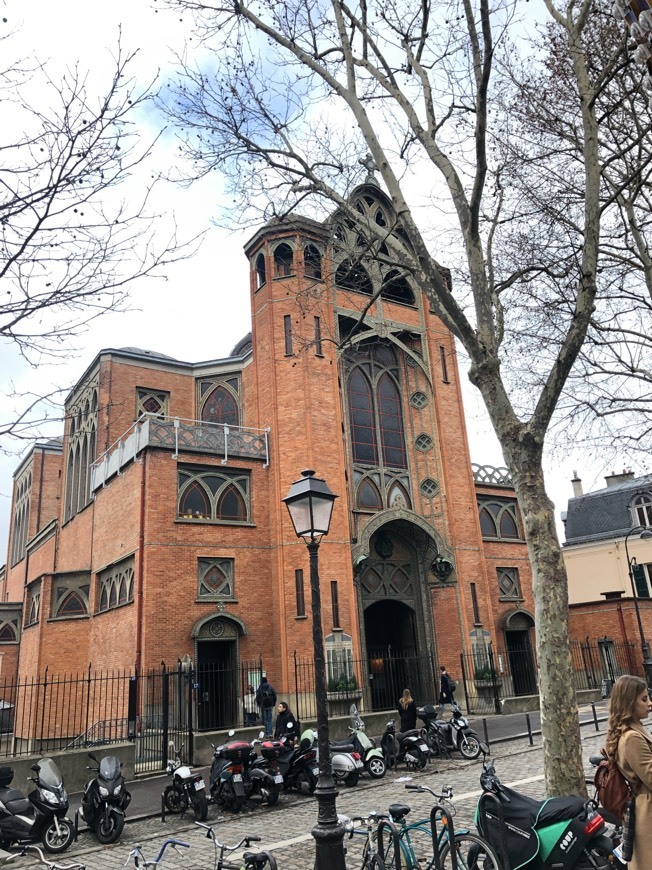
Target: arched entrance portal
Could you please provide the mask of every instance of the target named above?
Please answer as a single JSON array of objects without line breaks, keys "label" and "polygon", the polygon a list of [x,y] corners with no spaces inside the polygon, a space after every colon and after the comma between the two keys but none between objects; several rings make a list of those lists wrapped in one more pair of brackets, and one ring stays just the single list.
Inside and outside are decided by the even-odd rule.
[{"label": "arched entrance portal", "polygon": [[534,620],[530,614],[522,610],[517,610],[504,615],[502,627],[504,632],[506,653],[507,654],[509,671],[512,679],[512,688],[514,695],[527,695],[536,694],[537,690],[533,652],[531,638],[531,632],[534,625]]},{"label": "arched entrance portal", "polygon": [[195,641],[195,653],[197,684],[197,722],[199,730],[210,730],[229,725],[238,720],[238,704],[240,693],[239,638],[246,630],[243,623],[235,617],[217,614],[205,618],[195,625],[192,635]]},{"label": "arched entrance portal", "polygon": [[356,557],[360,612],[364,615],[361,627],[369,669],[372,707],[378,709],[394,708],[404,688],[409,688],[418,702],[432,701],[434,692],[435,642],[430,586],[435,579],[430,569],[439,552],[436,534],[421,518],[406,511],[394,511],[383,523],[379,514],[372,520],[362,537],[361,550]]}]

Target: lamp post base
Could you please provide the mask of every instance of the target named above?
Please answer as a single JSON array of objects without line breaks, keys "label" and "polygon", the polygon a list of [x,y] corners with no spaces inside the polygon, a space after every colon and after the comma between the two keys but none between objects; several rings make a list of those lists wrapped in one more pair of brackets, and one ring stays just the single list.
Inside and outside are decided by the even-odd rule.
[{"label": "lamp post base", "polygon": [[316,844],[314,870],[346,870],[344,845],[343,847],[344,829],[338,819],[336,808],[336,799],[338,792],[331,777],[320,777],[315,793],[318,804],[318,816],[317,825],[311,830]]}]

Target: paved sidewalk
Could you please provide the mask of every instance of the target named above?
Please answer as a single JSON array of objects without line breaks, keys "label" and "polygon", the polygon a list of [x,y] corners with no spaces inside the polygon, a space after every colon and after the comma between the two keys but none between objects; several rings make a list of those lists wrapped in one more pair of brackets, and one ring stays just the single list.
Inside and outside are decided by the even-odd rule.
[{"label": "paved sidewalk", "polygon": [[[412,807],[411,819],[427,817],[433,802],[429,795],[406,792],[404,787],[407,780],[440,789],[445,785],[453,786],[456,811],[456,825],[472,827],[472,819],[479,793],[480,761],[451,760],[432,761],[424,772],[407,774],[403,768],[379,781],[372,781],[365,777],[355,789],[342,788],[337,800],[338,812],[353,816],[374,809],[385,810],[390,803],[400,801]],[[283,795],[275,808],[259,807],[234,816],[211,805],[208,822],[214,825],[220,839],[232,844],[247,834],[261,837],[260,847],[273,851],[280,870],[306,870],[314,864],[314,843],[310,831],[316,821],[317,807],[315,799],[296,795]],[[127,826],[120,842],[108,847],[100,846],[89,833],[81,834],[78,842],[59,860],[63,863],[73,860],[82,861],[89,870],[117,870],[124,865],[134,844],[140,843],[147,858],[154,858],[164,838],[175,836],[191,844],[191,848],[181,854],[167,853],[162,868],[213,868],[213,851],[211,843],[189,818],[181,819],[170,815],[164,824],[158,817],[133,821]],[[530,747],[527,739],[497,745],[493,751],[497,771],[502,781],[536,798],[545,798],[540,740],[536,738],[537,745]],[[588,756],[598,752],[604,741],[604,733],[584,728],[582,737],[583,753],[587,774],[590,770]],[[359,868],[363,837],[344,840],[347,848],[347,868]],[[160,794],[167,778],[163,777],[148,785]],[[20,866],[32,867],[36,863],[31,858],[20,861]]]}]

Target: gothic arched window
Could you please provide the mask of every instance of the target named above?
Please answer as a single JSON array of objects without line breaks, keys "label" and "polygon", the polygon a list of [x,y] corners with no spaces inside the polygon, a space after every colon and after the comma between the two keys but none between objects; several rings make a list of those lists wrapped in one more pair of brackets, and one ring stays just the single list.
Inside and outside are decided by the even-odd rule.
[{"label": "gothic arched window", "polygon": [[321,255],[318,249],[313,245],[307,245],[304,251],[304,274],[308,277],[319,279],[322,279],[322,274]]},{"label": "gothic arched window", "polygon": [[264,254],[261,252],[257,257],[255,263],[257,289],[260,289],[266,282],[266,267]]},{"label": "gothic arched window", "polygon": [[288,244],[282,243],[275,248],[274,253],[275,277],[286,277],[292,275],[294,270],[293,263],[293,250]]},{"label": "gothic arched window", "polygon": [[488,499],[484,498],[478,500],[480,526],[482,537],[503,540],[512,540],[521,538],[518,521],[517,508],[515,500],[508,500]]},{"label": "gothic arched window", "polygon": [[238,405],[234,396],[224,385],[218,385],[210,394],[204,402],[202,409],[201,416],[202,421],[226,425],[239,426],[239,412]]}]

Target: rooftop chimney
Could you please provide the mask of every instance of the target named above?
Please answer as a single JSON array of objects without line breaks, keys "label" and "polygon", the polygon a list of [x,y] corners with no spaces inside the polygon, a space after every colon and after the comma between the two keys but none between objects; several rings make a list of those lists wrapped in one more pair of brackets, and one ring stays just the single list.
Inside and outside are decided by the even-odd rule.
[{"label": "rooftop chimney", "polygon": [[579,497],[583,495],[582,481],[578,478],[577,471],[573,471],[574,477],[571,481],[573,488],[574,497]]},{"label": "rooftop chimney", "polygon": [[605,481],[608,487],[614,486],[636,478],[634,472],[624,469],[620,474],[618,474],[612,471],[611,475],[605,477]]}]

